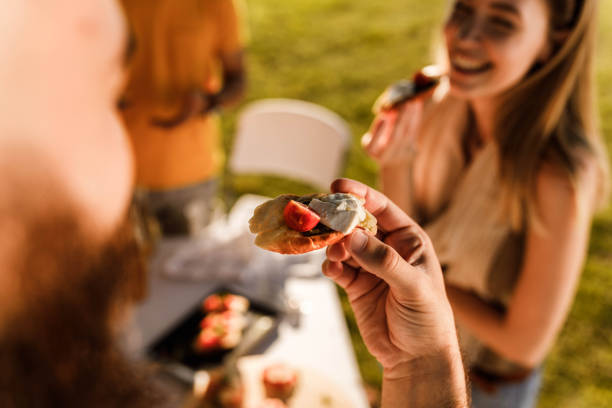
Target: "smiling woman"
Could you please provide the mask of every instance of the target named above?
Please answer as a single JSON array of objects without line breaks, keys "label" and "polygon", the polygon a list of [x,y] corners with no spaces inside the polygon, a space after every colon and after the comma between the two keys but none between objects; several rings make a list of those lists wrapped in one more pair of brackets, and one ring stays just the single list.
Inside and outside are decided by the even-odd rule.
[{"label": "smiling woman", "polygon": [[547,20],[548,10],[544,1],[490,2],[484,7],[476,7],[477,2],[466,0],[456,2],[444,29],[451,69],[449,73],[454,93],[464,98],[479,96],[493,96],[508,89],[523,77],[532,67],[534,62],[544,61],[550,54],[550,45]]},{"label": "smiling woman", "polygon": [[[397,119],[386,119],[394,131],[386,146],[377,134],[369,135],[364,148],[380,163],[383,191],[422,223],[433,242],[445,270],[447,290],[461,333],[461,341],[473,379],[473,407],[533,407],[540,381],[540,367],[566,317],[582,267],[594,209],[605,199],[608,165],[595,115],[592,73],[595,34],[596,0],[457,0],[453,2],[443,30],[447,79],[430,100],[411,100],[398,109]],[[403,156],[385,154],[385,150],[411,152]]]}]

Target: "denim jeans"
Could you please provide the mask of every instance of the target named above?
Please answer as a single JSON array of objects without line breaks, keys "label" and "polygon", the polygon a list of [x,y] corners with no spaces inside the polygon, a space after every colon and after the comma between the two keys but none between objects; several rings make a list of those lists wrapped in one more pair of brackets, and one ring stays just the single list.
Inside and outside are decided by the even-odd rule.
[{"label": "denim jeans", "polygon": [[472,408],[536,408],[542,376],[542,369],[538,368],[522,381],[517,383],[512,383],[499,386],[493,393],[489,393],[479,388],[476,384],[472,384]]},{"label": "denim jeans", "polygon": [[162,190],[153,190],[137,189],[135,193],[135,202],[139,210],[143,213],[145,218],[152,218],[156,221],[163,236],[184,236],[195,235],[213,220],[214,214],[219,207],[217,193],[218,179],[214,179],[176,189]]}]

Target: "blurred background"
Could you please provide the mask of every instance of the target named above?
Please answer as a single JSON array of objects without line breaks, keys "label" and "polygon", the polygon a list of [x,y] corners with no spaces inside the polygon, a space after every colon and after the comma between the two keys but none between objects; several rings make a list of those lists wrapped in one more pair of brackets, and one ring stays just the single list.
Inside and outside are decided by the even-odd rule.
[{"label": "blurred background", "polygon": [[[269,0],[240,0],[248,40],[247,51],[248,93],[242,105],[257,99],[282,97],[306,100],[322,105],[336,112],[349,123],[353,135],[352,144],[347,155],[343,175],[376,186],[377,167],[361,149],[359,140],[372,120],[371,105],[388,83],[410,76],[416,70],[432,62],[432,38],[438,32],[446,10],[446,0],[387,0],[379,3],[366,0],[294,0],[284,2]],[[612,266],[612,207],[607,208],[595,218],[588,257],[573,308],[552,354],[546,362],[544,382],[539,407],[612,407]],[[600,1],[597,76],[601,123],[609,151],[612,143],[612,1]],[[234,176],[226,171],[223,180],[224,201],[230,207],[242,193],[254,193],[272,196],[283,193],[303,194],[314,191],[310,186],[267,177],[249,176]],[[345,301],[344,309],[364,382],[375,387],[380,386],[380,368],[361,342],[348,305]],[[231,151],[237,109],[225,114],[223,122],[225,151]]]}]

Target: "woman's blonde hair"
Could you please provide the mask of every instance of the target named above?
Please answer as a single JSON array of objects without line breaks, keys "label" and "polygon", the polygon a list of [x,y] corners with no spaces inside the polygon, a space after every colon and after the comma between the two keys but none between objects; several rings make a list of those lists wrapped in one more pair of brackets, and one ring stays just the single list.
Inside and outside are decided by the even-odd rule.
[{"label": "woman's blonde hair", "polygon": [[607,195],[608,162],[597,118],[594,81],[594,59],[596,32],[597,0],[547,0],[551,17],[549,40],[554,46],[553,55],[544,65],[534,67],[526,79],[503,94],[496,122],[496,137],[499,147],[502,186],[505,192],[505,200],[513,226],[519,229],[526,220],[537,221],[538,217],[535,204],[535,178],[543,162],[549,163],[566,173],[577,190],[580,180],[581,168],[585,160],[597,159],[599,173],[599,205],[603,203]]}]

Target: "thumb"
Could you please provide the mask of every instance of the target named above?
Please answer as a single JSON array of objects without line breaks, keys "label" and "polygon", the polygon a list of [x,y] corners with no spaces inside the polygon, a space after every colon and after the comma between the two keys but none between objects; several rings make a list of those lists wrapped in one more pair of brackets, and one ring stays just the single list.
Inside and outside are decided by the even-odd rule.
[{"label": "thumb", "polygon": [[392,247],[382,242],[375,237],[365,233],[357,228],[351,235],[347,247],[354,261],[364,270],[375,275],[386,282],[392,287],[406,287],[409,282],[414,281],[414,276],[417,272],[416,268],[407,263]]}]

